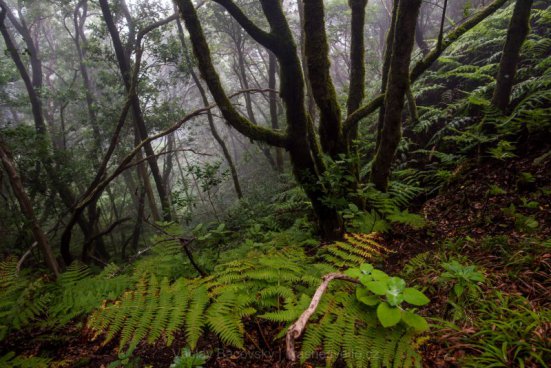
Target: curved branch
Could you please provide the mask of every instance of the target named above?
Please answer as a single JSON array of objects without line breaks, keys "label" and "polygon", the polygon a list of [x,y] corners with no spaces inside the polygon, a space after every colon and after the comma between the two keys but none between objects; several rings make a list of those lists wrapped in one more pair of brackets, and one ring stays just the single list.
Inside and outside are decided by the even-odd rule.
[{"label": "curved branch", "polygon": [[272,34],[265,31],[255,25],[253,21],[249,19],[237,5],[231,0],[212,0],[217,3],[226,9],[226,10],[241,26],[253,39],[263,46],[274,52],[277,47],[277,43],[276,39]]},{"label": "curved branch", "polygon": [[194,53],[198,61],[198,66],[202,76],[206,82],[212,95],[222,114],[229,124],[244,135],[253,140],[261,141],[274,146],[283,147],[287,146],[287,138],[285,134],[263,127],[255,125],[243,116],[235,109],[223,88],[218,74],[213,65],[209,47],[205,38],[202,27],[198,19],[196,11],[191,0],[177,0],[177,4],[191,39]]},{"label": "curved branch", "polygon": [[332,280],[342,280],[354,283],[360,283],[357,279],[338,273],[330,273],[322,277],[322,282],[317,289],[313,296],[309,306],[301,315],[296,322],[291,325],[288,330],[286,336],[286,352],[287,358],[291,361],[296,361],[295,340],[301,336],[309,320],[315,312],[323,296]]}]

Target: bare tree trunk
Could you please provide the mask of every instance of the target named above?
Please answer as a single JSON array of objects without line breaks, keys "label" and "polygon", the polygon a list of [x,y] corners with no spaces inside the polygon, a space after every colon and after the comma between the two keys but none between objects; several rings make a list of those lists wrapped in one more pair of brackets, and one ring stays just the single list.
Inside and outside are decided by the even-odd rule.
[{"label": "bare tree trunk", "polygon": [[7,174],[14,193],[20,205],[22,213],[23,213],[30,225],[34,237],[44,257],[46,265],[54,274],[56,278],[59,274],[59,266],[54,255],[47,238],[40,226],[35,216],[31,202],[23,187],[21,180],[17,171],[10,152],[7,146],[0,139],[0,159]]},{"label": "bare tree trunk", "polygon": [[[276,87],[277,64],[277,60],[275,56],[272,52],[269,52],[269,65],[268,69],[269,79],[269,104],[271,125],[273,130],[279,130],[279,126],[277,106],[277,92],[275,91]],[[275,147],[276,157],[276,164],[278,172],[282,173],[284,170],[284,160],[283,151],[280,147]]]},{"label": "bare tree trunk", "polygon": [[509,104],[511,91],[514,83],[517,67],[520,57],[520,50],[530,30],[530,17],[533,0],[517,0],[509,26],[507,37],[496,78],[496,86],[492,100],[492,104],[503,112],[505,112]]}]

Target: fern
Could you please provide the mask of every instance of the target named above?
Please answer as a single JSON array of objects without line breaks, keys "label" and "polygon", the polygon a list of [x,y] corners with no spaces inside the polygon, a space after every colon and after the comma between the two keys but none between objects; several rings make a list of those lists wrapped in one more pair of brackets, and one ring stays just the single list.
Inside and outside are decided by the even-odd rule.
[{"label": "fern", "polygon": [[326,354],[326,365],[331,366],[340,355],[349,367],[420,367],[421,363],[421,357],[415,346],[415,334],[401,327],[386,329],[376,325],[376,318],[373,311],[357,302],[355,298],[346,292],[338,292],[324,297],[329,299],[318,307],[318,319],[310,321],[302,343],[301,358],[302,363],[309,359],[321,346]]},{"label": "fern", "polygon": [[0,367],[7,368],[45,368],[49,367],[50,359],[35,357],[17,356],[14,352],[10,352],[0,357]]},{"label": "fern", "polygon": [[9,258],[0,262],[0,340],[3,340],[11,329],[20,329],[36,319],[46,313],[51,298],[51,294],[47,292],[46,286],[43,280],[40,278],[34,280],[17,273],[17,258]]},{"label": "fern", "polygon": [[339,268],[359,266],[364,263],[373,261],[373,259],[380,258],[384,253],[388,253],[390,251],[380,244],[376,233],[370,234],[346,234],[344,241],[338,241],[325,247],[325,254],[322,254],[323,258],[329,263]]}]

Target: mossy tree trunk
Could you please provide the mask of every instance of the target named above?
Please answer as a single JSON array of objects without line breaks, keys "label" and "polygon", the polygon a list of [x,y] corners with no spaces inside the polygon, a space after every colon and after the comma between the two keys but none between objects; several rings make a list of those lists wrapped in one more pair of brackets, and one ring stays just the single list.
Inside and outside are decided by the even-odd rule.
[{"label": "mossy tree trunk", "polygon": [[[409,64],[414,41],[415,28],[421,0],[396,1],[396,23],[400,33],[389,37],[386,68],[390,71],[384,74],[389,81],[382,86],[386,95],[381,94],[363,106],[365,76],[363,30],[365,19],[366,0],[351,0],[353,37],[351,47],[351,60],[350,91],[347,104],[347,116],[343,119],[330,73],[329,50],[325,26],[324,2],[320,0],[300,0],[299,5],[304,49],[305,69],[301,64],[298,49],[295,44],[280,0],[259,0],[265,17],[269,24],[269,31],[259,28],[233,0],[213,0],[226,10],[253,39],[272,53],[278,61],[280,68],[280,97],[285,108],[286,132],[256,125],[237,111],[226,94],[211,60],[210,51],[192,0],[175,0],[190,36],[200,72],[226,121],[239,132],[251,139],[273,146],[286,149],[289,153],[294,175],[309,197],[319,221],[321,234],[326,240],[338,238],[343,234],[342,220],[338,214],[337,209],[327,204],[324,199],[331,193],[331,188],[321,184],[321,179],[326,170],[323,155],[335,160],[341,154],[349,155],[350,137],[356,137],[358,122],[381,107],[385,107],[380,133],[381,143],[376,156],[376,173],[373,177],[379,188],[386,189],[391,164],[401,136],[401,116],[410,77]],[[434,63],[444,50],[460,36],[497,10],[506,0],[494,0],[490,5],[450,32],[438,50],[432,49],[412,70],[410,79],[415,80]],[[315,107],[306,104],[305,91],[311,85],[311,94],[319,112],[318,128],[316,132]]]},{"label": "mossy tree trunk", "polygon": [[496,85],[492,100],[492,104],[505,113],[510,101],[510,97],[516,74],[517,67],[520,57],[520,50],[530,30],[530,16],[533,0],[517,0],[514,9],[510,22],[508,30],[507,37],[496,78]]},{"label": "mossy tree trunk", "polygon": [[393,44],[384,103],[385,108],[383,126],[380,135],[380,143],[373,162],[371,176],[371,180],[379,190],[383,191],[387,190],[391,168],[402,134],[402,113],[406,93],[409,87],[409,67],[414,44],[416,23],[422,0],[399,0],[397,11]]}]

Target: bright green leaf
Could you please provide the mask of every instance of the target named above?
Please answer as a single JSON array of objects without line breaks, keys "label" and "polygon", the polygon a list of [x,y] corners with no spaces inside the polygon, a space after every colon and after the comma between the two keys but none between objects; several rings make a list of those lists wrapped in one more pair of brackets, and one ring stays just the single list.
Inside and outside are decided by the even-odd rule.
[{"label": "bright green leaf", "polygon": [[414,313],[407,311],[403,311],[402,316],[402,320],[408,325],[416,330],[416,331],[421,332],[426,331],[428,328],[428,324],[425,318]]},{"label": "bright green leaf", "polygon": [[400,309],[396,307],[392,307],[388,305],[388,303],[384,302],[378,305],[377,312],[377,316],[380,322],[385,328],[394,326],[399,323],[402,317],[402,314]]},{"label": "bright green leaf", "polygon": [[373,293],[377,295],[385,295],[387,291],[387,283],[384,281],[370,281],[365,284],[366,288]]},{"label": "bright green leaf", "polygon": [[430,299],[426,297],[423,293],[413,288],[406,288],[403,293],[404,297],[404,299],[407,303],[418,306],[422,306],[428,304],[430,301]]}]

